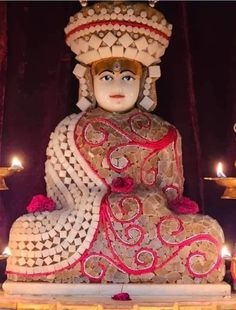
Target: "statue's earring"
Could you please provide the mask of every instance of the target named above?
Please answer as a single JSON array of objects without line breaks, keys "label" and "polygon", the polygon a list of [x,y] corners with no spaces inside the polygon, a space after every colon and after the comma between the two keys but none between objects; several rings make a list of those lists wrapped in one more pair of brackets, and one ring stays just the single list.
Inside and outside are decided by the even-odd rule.
[{"label": "statue's earring", "polygon": [[82,7],[83,7],[87,6],[88,2],[88,0],[80,0],[80,3]]},{"label": "statue's earring", "polygon": [[143,97],[139,103],[139,107],[140,105],[144,110],[149,111],[153,111],[156,106],[156,94],[155,81],[160,78],[161,75],[160,66],[156,65],[154,66],[149,66],[147,76],[144,83]]},{"label": "statue's earring", "polygon": [[156,6],[155,5],[158,1],[159,0],[149,0],[149,5],[152,7]]},{"label": "statue's earring", "polygon": [[92,108],[94,104],[93,105],[92,99],[93,97],[92,84],[90,76],[90,72],[89,68],[84,66],[80,64],[77,64],[74,69],[73,73],[79,81],[80,85],[79,86],[79,99],[76,105],[78,106],[81,111],[86,111]]}]

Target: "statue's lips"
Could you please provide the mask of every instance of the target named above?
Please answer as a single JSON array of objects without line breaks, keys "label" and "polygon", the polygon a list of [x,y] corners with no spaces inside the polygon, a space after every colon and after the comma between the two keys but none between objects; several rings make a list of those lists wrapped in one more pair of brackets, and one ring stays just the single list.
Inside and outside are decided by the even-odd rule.
[{"label": "statue's lips", "polygon": [[121,99],[125,97],[126,96],[122,95],[116,94],[118,95],[110,95],[110,98],[117,99]]}]

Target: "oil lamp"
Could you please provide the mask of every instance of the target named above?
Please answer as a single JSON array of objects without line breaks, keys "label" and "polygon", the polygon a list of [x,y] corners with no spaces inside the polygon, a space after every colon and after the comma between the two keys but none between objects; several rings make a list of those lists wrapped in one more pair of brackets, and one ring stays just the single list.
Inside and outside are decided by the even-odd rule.
[{"label": "oil lamp", "polygon": [[[17,173],[21,172],[23,169],[23,167],[21,163],[17,157],[14,157],[12,161],[12,163],[10,167],[0,167],[0,190],[8,190],[8,188],[5,182],[5,178],[14,174]],[[7,259],[11,254],[9,247],[6,247],[0,256],[0,261],[3,260]]]},{"label": "oil lamp", "polygon": [[8,247],[6,247],[2,253],[1,255],[0,253],[0,260],[4,260],[8,258],[11,254],[10,248]]},{"label": "oil lamp", "polygon": [[[228,262],[228,265],[226,264],[226,274],[227,276],[227,270],[229,275],[229,280],[235,291],[236,287],[236,254],[234,250],[233,255],[231,253],[228,249],[226,245],[224,245],[221,250],[221,257],[226,261],[224,262]],[[228,269],[227,267],[228,266]]]},{"label": "oil lamp", "polygon": [[[203,179],[216,182],[219,185],[225,187],[225,190],[222,196],[220,197],[223,199],[236,199],[236,177],[228,177],[224,174],[223,170],[223,166],[221,162],[219,162],[217,166],[217,177],[206,177]],[[236,122],[234,125],[234,132],[236,132]],[[236,167],[236,162],[234,163],[235,167]]]},{"label": "oil lamp", "polygon": [[21,172],[23,169],[23,167],[20,161],[15,157],[14,157],[12,161],[12,163],[10,167],[0,167],[0,190],[8,190],[8,188],[5,182],[5,178],[14,174],[17,173]]}]

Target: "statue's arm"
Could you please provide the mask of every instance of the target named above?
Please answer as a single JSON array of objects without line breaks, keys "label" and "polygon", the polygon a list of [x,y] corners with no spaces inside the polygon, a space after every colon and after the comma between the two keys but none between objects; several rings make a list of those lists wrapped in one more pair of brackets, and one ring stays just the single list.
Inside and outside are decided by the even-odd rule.
[{"label": "statue's arm", "polygon": [[163,152],[166,152],[162,163],[159,164],[158,169],[162,175],[160,186],[168,201],[169,202],[173,201],[173,200],[181,198],[183,194],[184,178],[183,174],[182,155],[182,145],[181,141],[182,141],[181,137],[177,129],[171,126],[175,131],[175,137],[176,137],[173,141]]},{"label": "statue's arm", "polygon": [[188,198],[183,196],[184,178],[183,173],[182,156],[181,137],[178,131],[173,127],[175,131],[175,138],[170,147],[169,145],[167,149],[166,164],[166,172],[161,183],[161,187],[167,199],[170,210],[171,209],[177,213],[188,214],[193,214],[199,212],[199,207],[197,203]]}]

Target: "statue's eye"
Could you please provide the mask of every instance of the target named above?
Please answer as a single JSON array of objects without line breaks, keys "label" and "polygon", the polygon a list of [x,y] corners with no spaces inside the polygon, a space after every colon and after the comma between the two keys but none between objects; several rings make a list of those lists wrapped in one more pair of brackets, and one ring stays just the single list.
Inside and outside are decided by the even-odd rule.
[{"label": "statue's eye", "polygon": [[101,80],[106,81],[112,81],[113,79],[114,78],[110,75],[106,75],[102,77],[101,76]]},{"label": "statue's eye", "polygon": [[134,77],[131,76],[131,75],[127,75],[123,77],[122,80],[127,81],[131,81],[135,80]]}]

